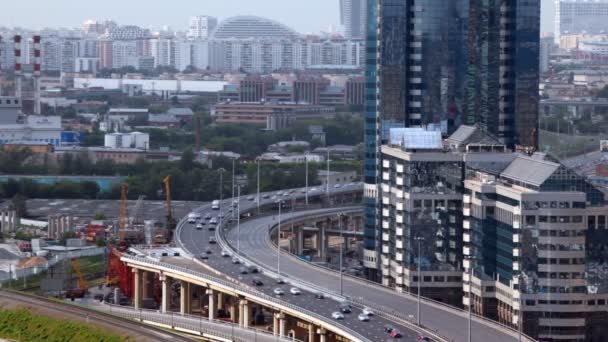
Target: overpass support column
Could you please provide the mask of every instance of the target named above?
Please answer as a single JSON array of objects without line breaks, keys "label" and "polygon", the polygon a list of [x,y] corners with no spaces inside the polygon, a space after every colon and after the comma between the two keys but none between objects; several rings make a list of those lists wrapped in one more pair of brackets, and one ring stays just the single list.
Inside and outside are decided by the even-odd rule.
[{"label": "overpass support column", "polygon": [[144,271],[143,270],[142,291],[142,298],[144,299],[148,299],[152,298],[153,294],[153,288],[152,290],[153,282],[151,278],[154,274],[155,273]]},{"label": "overpass support column", "polygon": [[281,337],[285,337],[286,335],[286,322],[285,315],[281,313],[281,317],[279,319],[279,334]]},{"label": "overpass support column", "polygon": [[308,342],[314,342],[315,340],[315,331],[314,324],[309,324],[308,327]]},{"label": "overpass support column", "polygon": [[327,257],[326,252],[327,241],[326,230],[326,226],[327,225],[323,224],[320,229],[320,256],[323,261],[326,261]]},{"label": "overpass support column", "polygon": [[278,318],[280,314],[279,315],[278,313],[273,315],[273,334],[274,336],[278,336],[279,330],[279,318]]},{"label": "overpass support column", "polygon": [[303,254],[304,242],[304,227],[302,226],[298,228],[297,235],[297,249],[296,254],[300,256]]},{"label": "overpass support column", "polygon": [[207,289],[205,293],[209,296],[208,301],[208,318],[209,320],[213,320],[216,318],[215,291],[211,289]]},{"label": "overpass support column", "polygon": [[245,300],[242,307],[243,311],[243,326],[244,328],[248,328],[250,323],[250,306],[248,302],[248,301]]},{"label": "overpass support column", "polygon": [[236,304],[231,302],[229,310],[230,315],[230,319],[232,323],[237,323],[237,311]]},{"label": "overpass support column", "polygon": [[180,312],[182,315],[186,314],[190,314],[191,310],[191,287],[190,283],[187,282],[182,280],[181,282],[180,297]]},{"label": "overpass support column", "polygon": [[161,313],[165,313],[170,310],[171,294],[171,278],[161,273],[160,279],[161,283]]},{"label": "overpass support column", "polygon": [[326,342],[326,333],[327,333],[326,329],[322,328],[317,329],[317,331],[319,335],[319,342]]},{"label": "overpass support column", "polygon": [[218,309],[224,309],[224,294],[222,292],[218,292],[217,295],[217,305]]},{"label": "overpass support column", "polygon": [[134,274],[134,305],[135,309],[141,309],[142,307],[142,290],[143,292],[142,285],[143,271],[140,269],[135,269],[135,268],[131,270]]}]

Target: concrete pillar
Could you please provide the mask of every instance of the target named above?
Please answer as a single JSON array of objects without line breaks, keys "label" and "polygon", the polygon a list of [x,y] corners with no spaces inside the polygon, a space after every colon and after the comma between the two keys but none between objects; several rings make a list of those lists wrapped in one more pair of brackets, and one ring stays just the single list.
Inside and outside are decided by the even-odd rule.
[{"label": "concrete pillar", "polygon": [[286,320],[284,315],[282,314],[280,318],[279,319],[279,334],[281,337],[285,337],[286,335]]},{"label": "concrete pillar", "polygon": [[244,328],[248,328],[250,323],[250,306],[248,302],[249,301],[244,301],[243,306],[243,326]]},{"label": "concrete pillar", "polygon": [[303,254],[304,244],[304,227],[300,227],[297,231],[297,248],[296,253],[297,255],[301,255]]},{"label": "concrete pillar", "polygon": [[237,323],[237,308],[235,303],[231,303],[229,310],[230,315],[230,319],[232,323]]},{"label": "concrete pillar", "polygon": [[160,277],[161,285],[161,312],[164,313],[168,312],[170,310],[171,294],[171,278],[163,274],[162,273]]},{"label": "concrete pillar", "polygon": [[[0,232],[7,232],[6,228],[7,229],[5,221],[6,221],[6,214],[3,210],[1,213],[0,211]],[[49,226],[50,228],[50,223]]]},{"label": "concrete pillar", "polygon": [[138,269],[131,269],[134,274],[134,305],[135,309],[139,309],[142,308],[142,290],[143,292],[142,285],[142,270]]},{"label": "concrete pillar", "polygon": [[217,295],[217,305],[218,309],[224,309],[224,294],[222,292],[218,292]]},{"label": "concrete pillar", "polygon": [[209,298],[208,299],[208,319],[211,320],[217,319],[216,318],[215,291],[211,289],[207,289],[206,292]]},{"label": "concrete pillar", "polygon": [[309,324],[308,327],[308,342],[314,342],[315,340],[315,329],[313,324]]},{"label": "concrete pillar", "polygon": [[317,329],[317,334],[319,334],[319,342],[326,342],[326,333],[327,333],[326,329],[322,328],[318,328],[320,329]]},{"label": "concrete pillar", "polygon": [[279,332],[279,318],[280,314],[278,313],[274,315],[273,316],[273,334],[274,336],[278,336]]},{"label": "concrete pillar", "polygon": [[151,288],[151,279],[150,279],[153,274],[152,272],[142,271],[143,272],[142,289],[142,298],[144,299],[148,299],[152,298],[152,292],[153,292]]},{"label": "concrete pillar", "polygon": [[240,301],[239,302],[239,310],[238,314],[239,320],[238,320],[240,328],[244,326],[244,315],[243,300],[242,300]]},{"label": "concrete pillar", "polygon": [[326,228],[324,223],[321,227],[320,232],[321,237],[320,238],[321,243],[320,244],[321,255],[320,256],[325,262],[327,254],[326,255],[327,243]]},{"label": "concrete pillar", "polygon": [[182,280],[180,286],[181,284],[180,295],[180,312],[182,315],[186,314],[190,314],[191,297],[190,292],[190,284],[187,282]]}]

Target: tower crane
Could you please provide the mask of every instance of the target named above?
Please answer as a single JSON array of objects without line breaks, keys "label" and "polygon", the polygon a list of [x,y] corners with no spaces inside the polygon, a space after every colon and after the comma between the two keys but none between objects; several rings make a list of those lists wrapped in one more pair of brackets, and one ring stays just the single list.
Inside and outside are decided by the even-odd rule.
[{"label": "tower crane", "polygon": [[171,176],[169,175],[164,178],[163,182],[165,187],[166,202],[167,216],[166,214],[167,224],[167,229],[171,231],[176,228],[176,222],[173,216],[171,202]]},{"label": "tower crane", "polygon": [[127,201],[127,196],[128,186],[125,182],[121,186],[121,204],[120,211],[119,226],[121,230],[125,230],[127,228],[128,222]]}]

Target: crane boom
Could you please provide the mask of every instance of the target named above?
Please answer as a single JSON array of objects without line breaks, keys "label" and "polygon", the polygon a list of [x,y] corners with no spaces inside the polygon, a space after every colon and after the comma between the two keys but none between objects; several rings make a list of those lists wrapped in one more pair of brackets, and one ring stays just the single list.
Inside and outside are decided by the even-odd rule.
[{"label": "crane boom", "polygon": [[128,223],[127,202],[127,196],[128,186],[125,182],[121,186],[121,197],[120,218],[119,225],[121,230],[125,230],[127,227]]},{"label": "crane boom", "polygon": [[171,230],[175,228],[176,224],[175,220],[174,220],[172,212],[171,199],[171,175],[170,177],[169,175],[164,178],[163,182],[165,186],[167,217],[167,226],[169,230]]}]

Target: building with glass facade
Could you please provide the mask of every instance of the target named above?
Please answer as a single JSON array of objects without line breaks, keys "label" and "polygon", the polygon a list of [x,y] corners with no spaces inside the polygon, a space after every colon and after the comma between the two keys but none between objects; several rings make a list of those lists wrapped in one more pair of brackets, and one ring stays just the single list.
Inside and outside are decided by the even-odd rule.
[{"label": "building with glass facade", "polygon": [[467,73],[465,122],[470,125],[480,124],[482,128],[498,138],[511,148],[522,147],[536,148],[538,144],[539,64],[540,34],[540,0],[471,0],[469,6],[467,47],[468,69]]},{"label": "building with glass facade", "polygon": [[378,221],[376,196],[378,192],[377,181],[379,161],[379,146],[387,140],[390,127],[419,127],[434,123],[443,127],[445,133],[451,132],[461,121],[462,103],[464,96],[464,81],[466,77],[466,50],[467,0],[455,0],[447,2],[442,0],[416,1],[390,0],[368,0],[367,57],[366,73],[367,79],[366,124],[366,203],[367,207],[366,262],[370,268],[373,263],[378,271],[380,234],[376,229]]},{"label": "building with glass facade", "polygon": [[471,306],[475,313],[516,328],[522,327],[525,333],[540,340],[587,341],[604,341],[607,333],[608,313],[608,254],[606,250],[608,235],[606,227],[608,207],[603,194],[574,172],[540,154],[517,156],[512,162],[504,164],[484,162],[467,165],[463,202],[464,306]]}]

